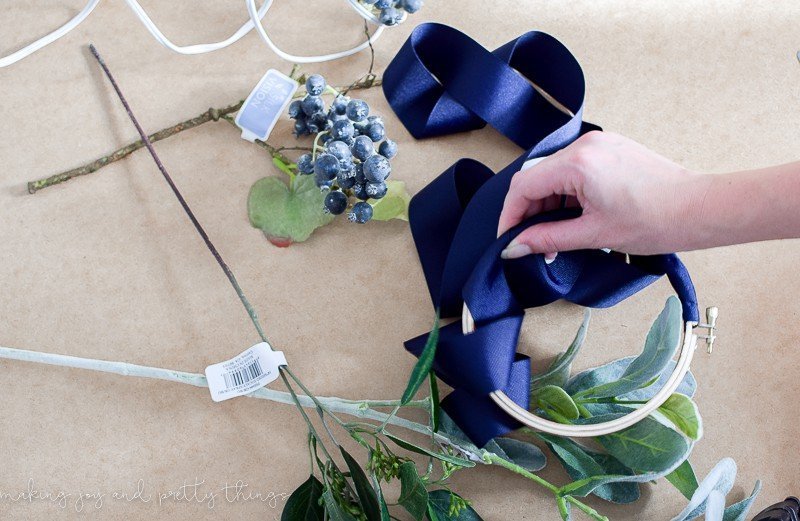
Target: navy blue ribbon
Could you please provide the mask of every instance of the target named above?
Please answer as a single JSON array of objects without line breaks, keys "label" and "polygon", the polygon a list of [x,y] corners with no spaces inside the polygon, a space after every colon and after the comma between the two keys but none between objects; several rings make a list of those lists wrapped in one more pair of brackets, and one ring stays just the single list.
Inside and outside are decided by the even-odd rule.
[{"label": "navy blue ribbon", "polygon": [[[592,308],[610,307],[666,275],[683,303],[684,320],[698,320],[695,292],[687,271],[676,255],[630,256],[627,264],[624,255],[594,249],[560,253],[552,264],[545,264],[542,254],[501,261],[500,252],[521,231],[535,223],[578,217],[581,209],[563,209],[534,216],[497,238],[498,219],[512,177],[527,159],[552,154],[590,130],[600,130],[596,125],[581,121],[585,87],[582,69],[569,51],[553,37],[540,32],[529,32],[491,52],[464,34],[446,25],[427,23],[416,28],[384,73],[383,88],[388,101],[412,136],[422,138],[482,128],[487,123],[527,151],[497,174],[475,160],[461,159],[412,198],[409,210],[410,226],[433,304],[443,317],[460,317],[465,302],[474,317],[477,331],[463,336],[460,321],[442,327],[433,370],[455,390],[442,401],[443,408],[478,446],[520,425],[494,404],[488,394],[499,389],[524,408],[529,407],[530,359],[516,351],[524,310],[563,299]],[[406,341],[406,349],[419,357],[428,334]],[[532,84],[536,84],[570,111],[571,115],[555,108]]]}]

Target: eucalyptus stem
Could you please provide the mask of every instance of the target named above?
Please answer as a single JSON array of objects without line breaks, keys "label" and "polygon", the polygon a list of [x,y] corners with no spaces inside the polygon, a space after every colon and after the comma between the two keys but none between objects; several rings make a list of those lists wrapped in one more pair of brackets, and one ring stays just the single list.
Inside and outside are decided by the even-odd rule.
[{"label": "eucalyptus stem", "polygon": [[[196,387],[207,388],[208,384],[205,375],[115,361],[110,361],[4,347],[0,346],[0,359],[7,359],[89,370],[127,376],[157,379],[191,385]],[[334,397],[316,397],[317,403],[308,395],[296,395],[299,404],[305,407],[318,407],[318,403],[328,410],[359,418],[382,422],[387,418],[387,414],[374,410],[373,407],[386,407],[398,405],[400,400],[351,400]],[[291,405],[295,403],[290,393],[263,387],[246,396],[253,398],[265,399],[273,402]],[[429,435],[429,430],[426,426],[398,417],[394,417],[389,421],[393,425]],[[415,400],[405,406],[428,409],[428,400]],[[442,436],[439,441],[451,443],[450,439]]]},{"label": "eucalyptus stem", "polygon": [[292,398],[292,402],[296,407],[307,425],[308,430],[310,434],[319,440],[323,452],[328,459],[332,461],[332,458],[324,443],[318,434],[313,424],[300,403],[297,395],[287,379],[283,369],[285,369],[282,366],[279,370],[281,377]]},{"label": "eucalyptus stem", "polygon": [[[314,394],[310,392],[302,382],[291,370],[288,366],[283,367],[283,369],[300,387],[307,396],[311,398],[314,403],[321,412],[324,411],[337,422],[340,426],[345,427],[345,423],[334,414],[331,412],[326,410],[325,406],[322,404]],[[324,418],[321,419],[324,423]],[[330,438],[333,438],[332,433]]]},{"label": "eucalyptus stem", "polygon": [[[555,494],[560,490],[557,486],[513,463],[491,452],[481,449],[476,454],[469,448],[461,446],[459,441],[439,432],[434,432],[427,426],[398,416],[377,411],[373,407],[400,407],[400,400],[354,400],[335,397],[320,397],[296,394],[281,370],[281,374],[290,392],[263,387],[245,396],[283,404],[296,406],[301,413],[311,432],[320,443],[324,452],[330,457],[324,445],[303,408],[322,408],[332,416],[334,412],[358,418],[384,423],[432,437],[438,443],[452,447],[477,462],[497,465],[529,479]],[[4,347],[0,346],[0,358],[96,371],[126,376],[150,378],[186,384],[202,388],[208,388],[207,378],[202,374],[192,373],[115,361],[110,361]],[[608,520],[572,496],[564,496],[566,500],[597,521]],[[403,407],[430,409],[429,399],[409,401]],[[379,425],[359,422],[341,424],[348,431],[357,426],[370,427],[379,433]]]}]

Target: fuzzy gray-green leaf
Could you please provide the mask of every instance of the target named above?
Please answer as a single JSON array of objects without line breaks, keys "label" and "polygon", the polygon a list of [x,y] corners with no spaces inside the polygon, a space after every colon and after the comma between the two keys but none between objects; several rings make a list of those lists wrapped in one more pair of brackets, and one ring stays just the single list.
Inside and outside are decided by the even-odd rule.
[{"label": "fuzzy gray-green leaf", "polygon": [[[629,468],[639,472],[660,472],[674,466],[686,458],[690,449],[690,445],[683,436],[649,416],[634,425],[625,429],[611,434],[598,437],[598,442],[612,455]],[[598,422],[610,420],[619,417],[616,413],[603,416],[598,416],[591,418]]]},{"label": "fuzzy gray-green leaf", "polygon": [[705,512],[706,504],[709,494],[713,491],[718,491],[724,496],[730,491],[734,483],[737,471],[735,462],[730,458],[724,458],[718,462],[705,478],[701,482],[692,496],[688,504],[681,513],[676,516],[672,521],[686,521],[694,519]]},{"label": "fuzzy gray-green leaf", "polygon": [[539,447],[533,444],[511,438],[496,437],[484,448],[491,452],[496,452],[489,447],[493,443],[502,450],[502,454],[497,455],[504,457],[515,464],[531,472],[537,472],[546,466],[546,457]]},{"label": "fuzzy gray-green leaf", "polygon": [[753,490],[749,496],[743,500],[727,507],[724,512],[723,521],[746,521],[749,510],[761,490],[762,486],[761,481],[757,480]]},{"label": "fuzzy gray-green leaf", "polygon": [[656,410],[671,422],[682,432],[691,439],[695,440],[699,440],[702,434],[702,424],[697,406],[689,397],[679,393],[674,393]]},{"label": "fuzzy gray-green leaf", "polygon": [[555,358],[551,364],[545,372],[531,377],[531,392],[541,387],[548,385],[555,385],[561,387],[565,385],[569,377],[572,362],[580,350],[585,339],[591,315],[591,311],[588,307],[584,313],[582,323],[568,349]]},{"label": "fuzzy gray-green leaf", "polygon": [[631,362],[619,379],[582,391],[579,396],[597,398],[616,397],[641,388],[659,378],[679,346],[682,328],[682,309],[680,301],[673,296],[668,299],[664,308],[652,326],[647,336],[643,352]]},{"label": "fuzzy gray-green leaf", "polygon": [[579,483],[570,494],[582,496],[592,493],[605,500],[617,503],[630,503],[636,501],[640,496],[639,486],[636,482],[625,481],[626,478],[632,476],[633,472],[613,457],[596,452],[580,445],[568,438],[542,433],[537,434],[544,441],[563,466],[572,479]]},{"label": "fuzzy gray-green leaf", "polygon": [[[622,358],[584,371],[571,378],[564,388],[569,394],[573,396],[589,388],[617,380],[636,357],[631,356]],[[670,360],[663,370],[659,379],[653,384],[645,388],[634,390],[616,398],[627,400],[650,400],[665,384],[675,367],[675,360]],[[686,375],[676,391],[687,396],[691,397],[695,394],[697,386],[696,380],[690,370]]]}]

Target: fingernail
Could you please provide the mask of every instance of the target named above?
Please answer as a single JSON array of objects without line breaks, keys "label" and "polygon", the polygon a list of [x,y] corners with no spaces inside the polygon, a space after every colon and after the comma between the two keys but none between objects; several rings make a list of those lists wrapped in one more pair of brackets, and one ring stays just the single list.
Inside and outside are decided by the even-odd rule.
[{"label": "fingernail", "polygon": [[531,249],[528,245],[524,244],[515,244],[513,240],[501,253],[501,258],[506,259],[512,259],[519,258],[532,253]]},{"label": "fingernail", "polygon": [[551,264],[556,259],[557,253],[545,253],[544,256],[544,260],[546,264]]}]

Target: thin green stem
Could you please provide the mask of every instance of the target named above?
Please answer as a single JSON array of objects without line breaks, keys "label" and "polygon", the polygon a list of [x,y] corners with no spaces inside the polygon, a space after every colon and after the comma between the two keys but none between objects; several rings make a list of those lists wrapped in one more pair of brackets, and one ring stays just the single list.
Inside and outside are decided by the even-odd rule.
[{"label": "thin green stem", "polygon": [[484,458],[491,464],[495,464],[522,476],[527,478],[555,494],[559,492],[559,487],[553,484],[537,475],[530,472],[522,467],[504,459],[492,453],[488,453]]},{"label": "thin green stem", "polygon": [[413,400],[403,405],[401,400],[354,400],[340,399],[341,402],[356,405],[361,405],[366,408],[385,407],[394,407],[400,405],[403,407],[419,408],[429,410],[430,406],[430,402],[428,398],[417,400]]},{"label": "thin green stem", "polygon": [[522,476],[527,478],[545,488],[558,497],[563,497],[563,499],[576,507],[596,521],[608,521],[607,517],[599,513],[594,509],[573,496],[561,496],[559,487],[519,466],[492,453],[485,453],[484,460],[491,464],[495,464]]},{"label": "thin green stem", "polygon": [[[303,408],[308,407],[318,408],[321,404],[326,411],[337,412],[358,418],[372,420],[392,425],[428,436],[432,436],[436,443],[451,447],[475,460],[485,464],[494,464],[530,479],[554,493],[559,490],[556,486],[516,465],[494,454],[484,450],[474,453],[470,449],[460,446],[459,442],[440,432],[433,433],[430,427],[398,416],[394,416],[372,409],[370,405],[381,407],[397,406],[401,403],[396,400],[348,400],[335,397],[313,397],[296,394],[285,373],[286,368],[281,368],[280,375],[289,392],[276,391],[265,387],[257,390],[247,396],[295,406],[308,426],[309,433],[319,442],[325,455],[330,459],[330,454],[322,442],[313,424]],[[118,362],[83,358],[63,355],[0,347],[0,359],[9,359],[91,370],[129,376],[159,379],[201,387],[208,387],[204,375]],[[597,520],[607,519],[597,514],[590,514],[593,510],[574,498],[568,497],[568,501]],[[378,433],[378,428],[373,424],[362,422],[350,422],[345,424],[348,429],[364,427]],[[410,401],[406,406],[428,408],[428,400]]]},{"label": "thin green stem", "polygon": [[571,516],[570,515],[569,507],[564,497],[558,497],[556,499],[559,512],[563,521],[569,521]]},{"label": "thin green stem", "polygon": [[313,475],[314,473],[314,455],[312,452],[312,440],[313,434],[309,429],[308,433],[307,444],[309,452],[310,474]]},{"label": "thin green stem", "polygon": [[[323,404],[320,401],[302,382],[291,370],[287,365],[283,369],[300,387],[303,392],[314,402],[320,412],[328,415],[336,421],[336,423],[345,428],[345,423],[332,412]],[[328,431],[329,434],[332,439],[336,443],[332,433]],[[324,416],[322,420],[324,424]],[[326,429],[327,431],[327,424]]]},{"label": "thin green stem", "polygon": [[329,460],[332,460],[331,456],[313,424],[300,403],[299,399],[284,373],[285,366],[282,366],[279,371],[282,379],[285,385],[292,397],[294,403],[307,425],[309,432],[319,441],[319,445],[326,456]]},{"label": "thin green stem", "polygon": [[401,406],[400,404],[397,404],[391,412],[386,418],[379,428],[379,432],[383,432],[385,428],[389,422],[396,414],[399,410]]},{"label": "thin green stem", "polygon": [[317,133],[317,134],[314,140],[312,148],[312,160],[316,160],[317,149],[322,147],[318,144],[321,136],[329,134],[329,131],[324,131]]}]

